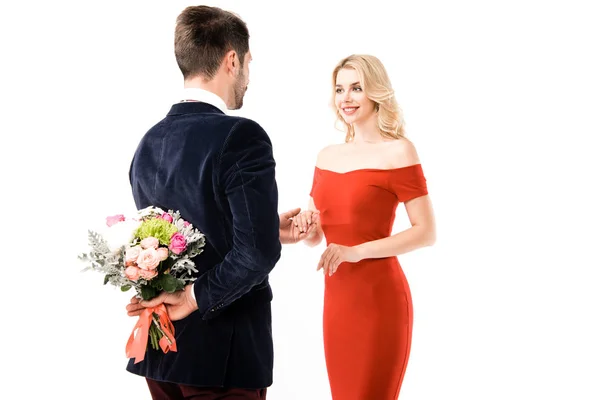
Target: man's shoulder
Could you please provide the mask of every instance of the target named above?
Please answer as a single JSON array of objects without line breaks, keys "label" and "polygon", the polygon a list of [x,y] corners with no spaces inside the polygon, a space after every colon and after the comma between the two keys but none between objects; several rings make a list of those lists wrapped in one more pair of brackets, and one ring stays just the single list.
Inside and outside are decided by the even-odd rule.
[{"label": "man's shoulder", "polygon": [[167,115],[148,129],[146,136],[161,132],[168,130],[172,131],[179,130],[186,133],[195,134],[199,132],[209,133],[213,135],[228,137],[233,130],[243,130],[264,131],[260,124],[253,120],[245,117],[229,115],[216,112],[214,113],[192,113],[185,115],[182,119],[182,115],[173,116]]},{"label": "man's shoulder", "polygon": [[258,122],[246,117],[223,114],[219,112],[207,113],[188,114],[183,117],[180,115],[175,117],[167,116],[150,128],[140,141],[150,143],[163,138],[167,135],[177,136],[179,142],[194,145],[202,144],[202,146],[221,147],[229,143],[246,142],[257,140],[271,143],[270,137]]},{"label": "man's shoulder", "polygon": [[246,141],[261,140],[270,143],[271,141],[269,136],[263,127],[256,121],[249,118],[238,116],[227,116],[231,119],[228,122],[229,128],[226,134],[226,141],[239,140],[246,142]]},{"label": "man's shoulder", "polygon": [[219,113],[211,113],[209,114],[197,114],[198,121],[189,121],[193,124],[198,126],[198,128],[211,129],[218,130],[227,136],[234,131],[243,130],[247,131],[249,130],[253,131],[264,132],[264,130],[258,122],[246,117],[230,115]]},{"label": "man's shoulder", "polygon": [[[199,113],[187,114],[184,119],[180,119],[175,125],[182,124],[182,126],[188,124],[194,126],[212,129],[216,129],[228,131],[232,129],[234,126],[247,119],[242,117],[225,114],[218,112],[210,113]],[[168,116],[165,120],[168,120]]]}]

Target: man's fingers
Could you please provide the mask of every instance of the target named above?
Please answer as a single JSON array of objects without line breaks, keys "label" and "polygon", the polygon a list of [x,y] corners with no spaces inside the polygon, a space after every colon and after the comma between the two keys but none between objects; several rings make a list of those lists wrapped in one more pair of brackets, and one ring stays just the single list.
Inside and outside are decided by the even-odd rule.
[{"label": "man's fingers", "polygon": [[151,300],[147,301],[142,301],[141,300],[140,305],[146,308],[155,307],[165,302],[165,300],[168,294],[163,292],[162,294]]},{"label": "man's fingers", "polygon": [[296,208],[291,210],[290,210],[281,214],[281,219],[289,219],[295,216],[300,213],[301,209],[302,208]]},{"label": "man's fingers", "polygon": [[144,308],[143,308],[139,310],[129,311],[127,313],[128,316],[138,316],[142,314]]},{"label": "man's fingers", "polygon": [[130,303],[131,304],[136,304],[140,302],[140,299],[136,296],[135,295],[131,298]]},{"label": "man's fingers", "polygon": [[136,304],[129,303],[126,307],[127,310],[132,310],[141,309],[145,308],[145,307],[138,303]]},{"label": "man's fingers", "polygon": [[145,308],[146,307],[144,307],[138,303],[136,304],[131,304],[131,303],[126,306],[127,314],[129,316],[138,316],[142,313]]}]

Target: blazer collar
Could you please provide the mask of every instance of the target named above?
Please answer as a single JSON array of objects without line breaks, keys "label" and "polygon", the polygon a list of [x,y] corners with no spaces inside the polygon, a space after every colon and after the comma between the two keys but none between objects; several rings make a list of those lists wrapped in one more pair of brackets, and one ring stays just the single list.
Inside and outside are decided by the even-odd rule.
[{"label": "blazer collar", "polygon": [[225,114],[221,109],[211,104],[199,101],[193,101],[191,102],[184,102],[173,104],[168,114],[168,116],[180,115],[185,114],[206,113],[210,113]]}]

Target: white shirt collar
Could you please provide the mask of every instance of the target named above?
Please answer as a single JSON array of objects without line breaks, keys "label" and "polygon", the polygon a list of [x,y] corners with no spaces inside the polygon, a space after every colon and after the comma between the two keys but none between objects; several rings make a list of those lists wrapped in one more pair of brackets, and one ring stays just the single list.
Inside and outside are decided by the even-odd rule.
[{"label": "white shirt collar", "polygon": [[228,109],[225,103],[219,96],[212,92],[203,89],[197,88],[184,88],[181,97],[181,101],[192,100],[198,101],[210,104],[220,109],[223,113],[227,114]]}]

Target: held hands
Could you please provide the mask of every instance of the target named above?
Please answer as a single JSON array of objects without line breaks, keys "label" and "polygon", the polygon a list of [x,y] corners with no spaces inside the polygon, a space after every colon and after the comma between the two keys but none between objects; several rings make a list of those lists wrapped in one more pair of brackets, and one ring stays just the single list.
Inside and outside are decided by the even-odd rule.
[{"label": "held hands", "polygon": [[319,212],[307,210],[309,211],[300,212],[300,207],[281,214],[280,217],[280,242],[283,244],[293,244],[311,237],[315,234],[318,228]]},{"label": "held hands", "polygon": [[305,233],[306,235],[305,239],[312,237],[317,231],[319,219],[319,211],[307,210],[299,213],[291,219],[294,226],[298,229],[300,233]]},{"label": "held hands", "polygon": [[344,262],[349,262],[354,263],[362,260],[356,248],[357,247],[349,247],[331,243],[323,253],[318,264],[317,271],[323,268],[323,273],[326,275],[332,276],[337,270],[340,264]]}]

